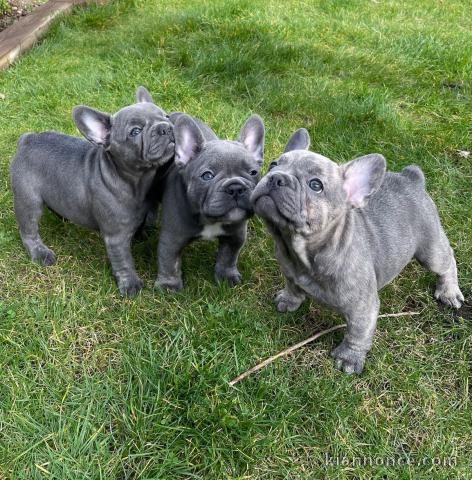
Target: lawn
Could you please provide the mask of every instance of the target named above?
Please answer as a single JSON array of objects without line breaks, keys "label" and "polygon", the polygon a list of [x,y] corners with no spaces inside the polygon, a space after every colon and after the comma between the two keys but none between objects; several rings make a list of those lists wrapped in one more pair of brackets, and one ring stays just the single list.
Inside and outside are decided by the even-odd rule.
[{"label": "lawn", "polygon": [[374,151],[384,154],[392,171],[413,163],[421,166],[457,258],[461,288],[469,302],[472,289],[472,161],[457,152],[471,150],[470,132],[472,81],[470,11],[466,2],[293,0],[203,1],[123,0],[76,10],[71,16],[59,20],[41,43],[0,77],[0,179],[0,479],[319,479],[470,479],[472,464],[472,413],[469,380],[472,332],[470,306],[457,313],[438,306],[433,299],[435,277],[413,263],[381,293],[381,313],[420,311],[420,316],[382,319],[362,376],[348,376],[335,370],[328,353],[343,336],[338,330],[230,388],[228,381],[257,362],[323,328],[344,322],[340,316],[310,301],[294,314],[277,314],[270,300],[282,283],[270,240],[260,219],[251,220],[248,241],[239,262],[245,281],[234,289],[213,284],[214,243],[195,243],[185,253],[183,265],[186,288],[177,295],[154,292],[157,231],[152,239],[134,244],[138,271],[147,284],[142,294],[131,300],[119,298],[100,235],[63,222],[46,212],[42,221],[42,238],[58,254],[57,266],[46,268],[31,263],[21,245],[12,208],[8,169],[20,133],[50,129],[78,135],[71,118],[71,107],[81,103],[112,112],[132,102],[137,85],[145,85],[164,109],[190,112],[208,122],[223,138],[235,138],[246,117],[254,111],[264,118],[267,130],[265,167],[280,153],[293,130],[306,126],[312,137],[312,149],[340,162]]}]

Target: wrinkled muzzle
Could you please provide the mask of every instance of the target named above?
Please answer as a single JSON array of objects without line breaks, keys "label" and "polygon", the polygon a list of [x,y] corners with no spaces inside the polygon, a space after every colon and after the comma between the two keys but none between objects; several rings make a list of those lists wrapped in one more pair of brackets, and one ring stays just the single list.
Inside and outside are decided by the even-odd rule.
[{"label": "wrinkled muzzle", "polygon": [[158,122],[149,127],[145,134],[143,148],[143,156],[146,161],[161,166],[174,156],[175,142],[173,130],[173,126],[167,122]]},{"label": "wrinkled muzzle", "polygon": [[250,216],[253,212],[250,200],[250,196],[254,188],[254,183],[247,180],[241,177],[234,177],[222,180],[214,185],[205,197],[204,203],[202,208],[205,215],[209,217],[220,218],[224,221],[225,219],[229,221],[239,221]]},{"label": "wrinkled muzzle", "polygon": [[296,228],[300,227],[303,223],[303,210],[301,199],[301,190],[298,180],[294,177],[285,173],[279,172],[269,172],[259,183],[254,190],[251,196],[250,200],[256,214],[267,220],[284,228],[286,228],[292,225]]}]

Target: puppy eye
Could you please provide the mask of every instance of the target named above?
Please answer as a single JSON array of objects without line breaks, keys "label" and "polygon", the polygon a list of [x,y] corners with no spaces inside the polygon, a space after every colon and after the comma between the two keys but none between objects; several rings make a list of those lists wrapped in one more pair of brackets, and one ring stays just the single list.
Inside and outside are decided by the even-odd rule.
[{"label": "puppy eye", "polygon": [[142,132],[142,128],[139,127],[135,127],[130,131],[129,136],[134,137],[138,135]]},{"label": "puppy eye", "polygon": [[258,172],[257,170],[252,170],[249,172],[251,176],[256,176]]},{"label": "puppy eye", "polygon": [[269,170],[270,170],[275,167],[277,166],[277,162],[276,161],[272,161],[274,162],[271,162],[269,166]]},{"label": "puppy eye", "polygon": [[214,175],[209,171],[205,171],[201,176],[201,177],[204,181],[208,181],[214,178]]},{"label": "puppy eye", "polygon": [[308,186],[309,184],[310,189],[317,193],[319,193],[324,190],[322,189],[324,188],[322,183],[319,179],[315,178],[310,180]]}]

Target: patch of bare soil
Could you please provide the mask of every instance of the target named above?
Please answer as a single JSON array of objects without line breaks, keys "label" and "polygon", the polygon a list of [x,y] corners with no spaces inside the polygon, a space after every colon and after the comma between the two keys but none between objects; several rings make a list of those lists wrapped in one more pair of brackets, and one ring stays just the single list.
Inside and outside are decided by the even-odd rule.
[{"label": "patch of bare soil", "polygon": [[[9,5],[2,14],[0,10],[0,32],[6,28],[22,17],[27,15],[33,11],[37,7],[46,2],[48,0],[8,0]],[[1,1],[0,4],[1,7]]]}]

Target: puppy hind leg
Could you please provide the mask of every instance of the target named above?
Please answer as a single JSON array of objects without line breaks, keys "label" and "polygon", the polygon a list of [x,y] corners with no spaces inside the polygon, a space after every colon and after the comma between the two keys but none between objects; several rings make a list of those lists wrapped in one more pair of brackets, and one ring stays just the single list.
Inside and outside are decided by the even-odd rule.
[{"label": "puppy hind leg", "polygon": [[421,246],[414,257],[424,266],[432,272],[437,274],[438,278],[434,295],[436,299],[449,306],[459,309],[464,301],[464,297],[459,288],[458,282],[456,262],[454,256],[453,251],[445,234],[441,227],[435,239],[429,238],[430,242]]},{"label": "puppy hind leg", "polygon": [[449,248],[450,254],[450,260],[449,267],[442,273],[438,272],[438,278],[434,295],[436,299],[447,305],[459,309],[464,301],[464,297],[458,285],[457,268],[455,259],[451,248]]},{"label": "puppy hind leg", "polygon": [[43,202],[39,195],[33,195],[32,192],[16,187],[14,190],[14,208],[19,230],[23,245],[34,262],[44,266],[50,266],[56,263],[56,258],[54,252],[43,243],[39,235],[39,223],[43,210]]}]

